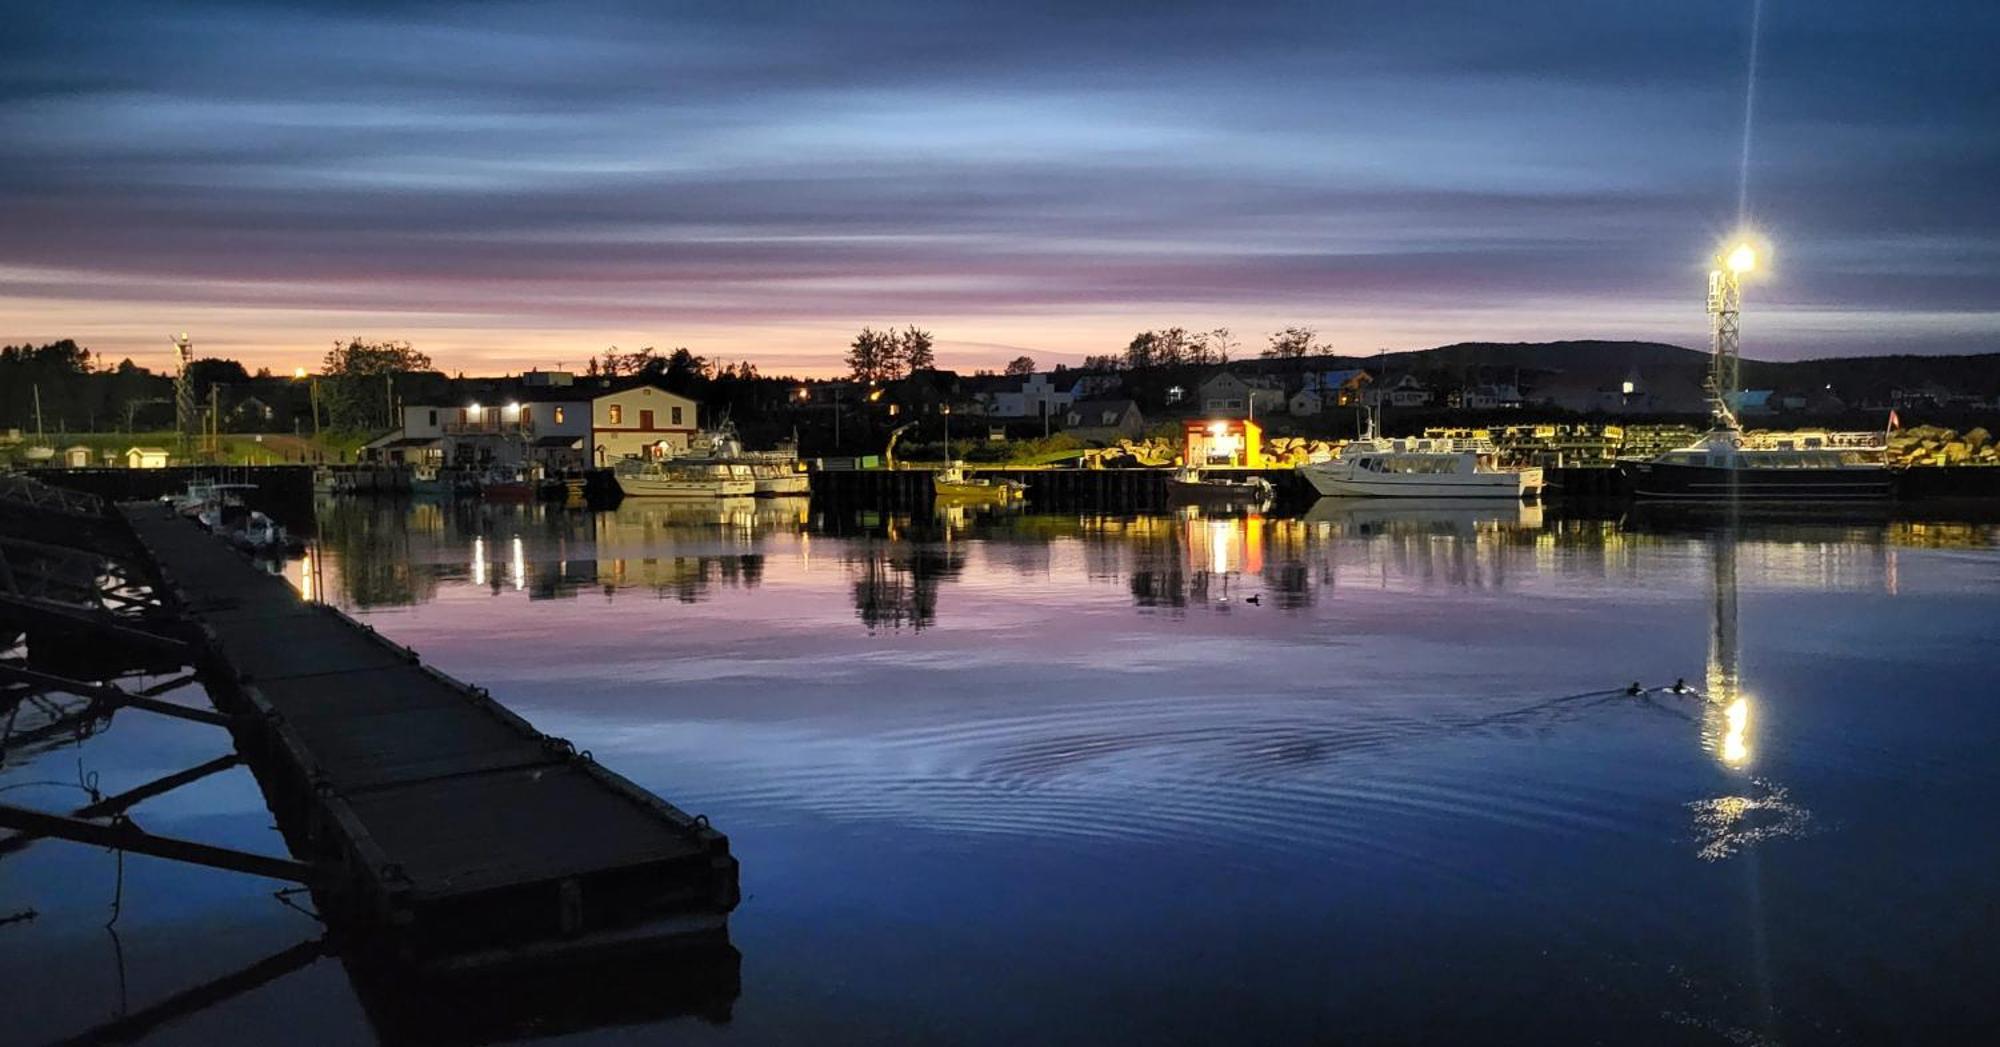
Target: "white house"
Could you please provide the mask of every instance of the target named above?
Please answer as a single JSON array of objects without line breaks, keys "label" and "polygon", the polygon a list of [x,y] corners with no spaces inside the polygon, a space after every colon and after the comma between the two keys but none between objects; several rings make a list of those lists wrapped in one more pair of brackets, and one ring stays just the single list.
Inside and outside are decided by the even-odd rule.
[{"label": "white house", "polygon": [[625,457],[671,457],[685,452],[698,427],[696,403],[692,400],[648,383],[599,394],[590,403],[590,445],[595,465],[608,466]]},{"label": "white house", "polygon": [[1074,382],[1068,389],[1059,388],[1054,376],[1046,374],[1033,374],[1024,379],[1019,390],[1003,390],[991,394],[986,404],[986,414],[992,417],[1015,418],[1038,418],[1046,414],[1053,417],[1060,417],[1068,406],[1076,401]]}]

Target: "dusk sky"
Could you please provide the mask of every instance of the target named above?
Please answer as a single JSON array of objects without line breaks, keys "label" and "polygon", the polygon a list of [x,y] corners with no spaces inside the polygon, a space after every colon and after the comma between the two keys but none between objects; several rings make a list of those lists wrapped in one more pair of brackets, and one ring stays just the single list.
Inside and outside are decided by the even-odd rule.
[{"label": "dusk sky", "polygon": [[[1046,366],[1120,349],[1137,329],[1232,327],[1249,355],[1279,326],[1313,324],[1339,351],[1362,354],[1472,339],[1645,338],[1702,346],[1706,256],[1735,224],[1751,17],[1748,0],[1247,4],[494,4],[10,3],[0,35],[0,343],[74,337],[104,354],[165,367],[170,332],[190,331],[200,352],[280,369],[314,363],[336,337],[407,338],[448,370],[492,372],[581,363],[607,347],[684,346],[774,372],[833,373],[858,326],[915,323],[936,333],[942,367],[996,367],[1024,351]],[[1757,78],[1748,211],[1775,249],[1774,266],[1746,292],[1746,356],[2000,350],[2000,3],[1767,0]]]}]

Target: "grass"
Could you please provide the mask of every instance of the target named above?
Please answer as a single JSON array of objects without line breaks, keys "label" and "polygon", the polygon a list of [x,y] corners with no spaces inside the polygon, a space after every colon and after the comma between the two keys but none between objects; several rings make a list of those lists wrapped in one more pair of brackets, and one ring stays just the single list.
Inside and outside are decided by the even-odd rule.
[{"label": "grass", "polygon": [[[260,465],[323,461],[329,462],[354,461],[359,448],[375,436],[365,432],[326,432],[317,437],[283,433],[220,433],[215,450],[210,453],[198,439],[191,455],[181,455],[178,433],[170,430],[129,433],[84,433],[50,434],[46,441],[59,452],[56,464],[61,464],[61,452],[72,446],[90,447],[92,466],[102,465],[106,453],[116,456],[116,465],[122,465],[124,452],[133,447],[161,448],[170,452],[172,464]],[[33,437],[20,444],[0,449],[0,462],[26,463],[23,453]]]}]

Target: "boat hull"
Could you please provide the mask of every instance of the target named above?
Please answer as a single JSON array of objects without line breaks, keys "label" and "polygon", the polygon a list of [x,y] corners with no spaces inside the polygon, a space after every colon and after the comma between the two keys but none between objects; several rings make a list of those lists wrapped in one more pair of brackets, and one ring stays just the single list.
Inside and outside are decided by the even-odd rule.
[{"label": "boat hull", "polygon": [[622,493],[628,497],[699,499],[755,496],[757,482],[751,479],[650,477],[642,476],[615,476]]},{"label": "boat hull", "polygon": [[780,496],[797,496],[810,495],[811,491],[809,474],[799,472],[785,472],[754,478],[755,494],[763,497]]},{"label": "boat hull", "polygon": [[1192,505],[1247,505],[1265,502],[1273,498],[1273,489],[1267,485],[1207,482],[1169,479],[1166,491],[1169,501],[1175,504]]},{"label": "boat hull", "polygon": [[1783,502],[1788,503],[1837,503],[1878,501],[1893,497],[1894,476],[1887,468],[1740,468],[1629,461],[1618,463],[1636,497],[1651,500]]},{"label": "boat hull", "polygon": [[1022,497],[1024,492],[1019,488],[1003,483],[990,484],[939,481],[934,484],[935,498],[941,501],[960,503],[1005,503]]},{"label": "boat hull", "polygon": [[1538,493],[1541,487],[1539,471],[1451,474],[1380,474],[1344,468],[1337,463],[1301,466],[1300,475],[1323,497],[1336,497],[1461,499],[1466,498],[1487,498],[1520,500]]}]

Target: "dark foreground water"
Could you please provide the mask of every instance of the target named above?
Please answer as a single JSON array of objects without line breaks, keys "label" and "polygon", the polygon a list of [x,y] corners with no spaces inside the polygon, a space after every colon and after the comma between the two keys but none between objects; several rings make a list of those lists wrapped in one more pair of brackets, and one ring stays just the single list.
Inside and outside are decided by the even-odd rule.
[{"label": "dark foreground water", "polygon": [[[633,506],[602,515],[530,508],[351,502],[323,508],[321,552],[293,577],[675,803],[715,819],[742,860],[741,995],[678,1018],[667,1008],[582,1005],[539,1026],[582,1042],[1670,1042],[1734,1044],[1979,1041],[1998,1022],[2000,846],[1993,812],[2000,803],[2000,527],[1935,521],[1579,519],[1527,510],[1322,503],[1303,517],[874,516],[750,502],[689,512]],[[318,934],[266,881],[127,857],[74,845],[44,842],[0,858],[0,917],[33,908],[38,918],[0,926],[0,1038],[32,1042],[76,1034],[123,1016],[149,1042],[368,1043],[382,1030],[337,959],[312,961],[244,991],[158,1006]],[[80,806],[79,774],[111,793],[227,752],[215,729],[123,712],[78,743],[63,735],[9,752],[0,773],[6,803]],[[237,768],[141,804],[132,815],[149,830],[270,852],[282,850],[251,777]]]}]

